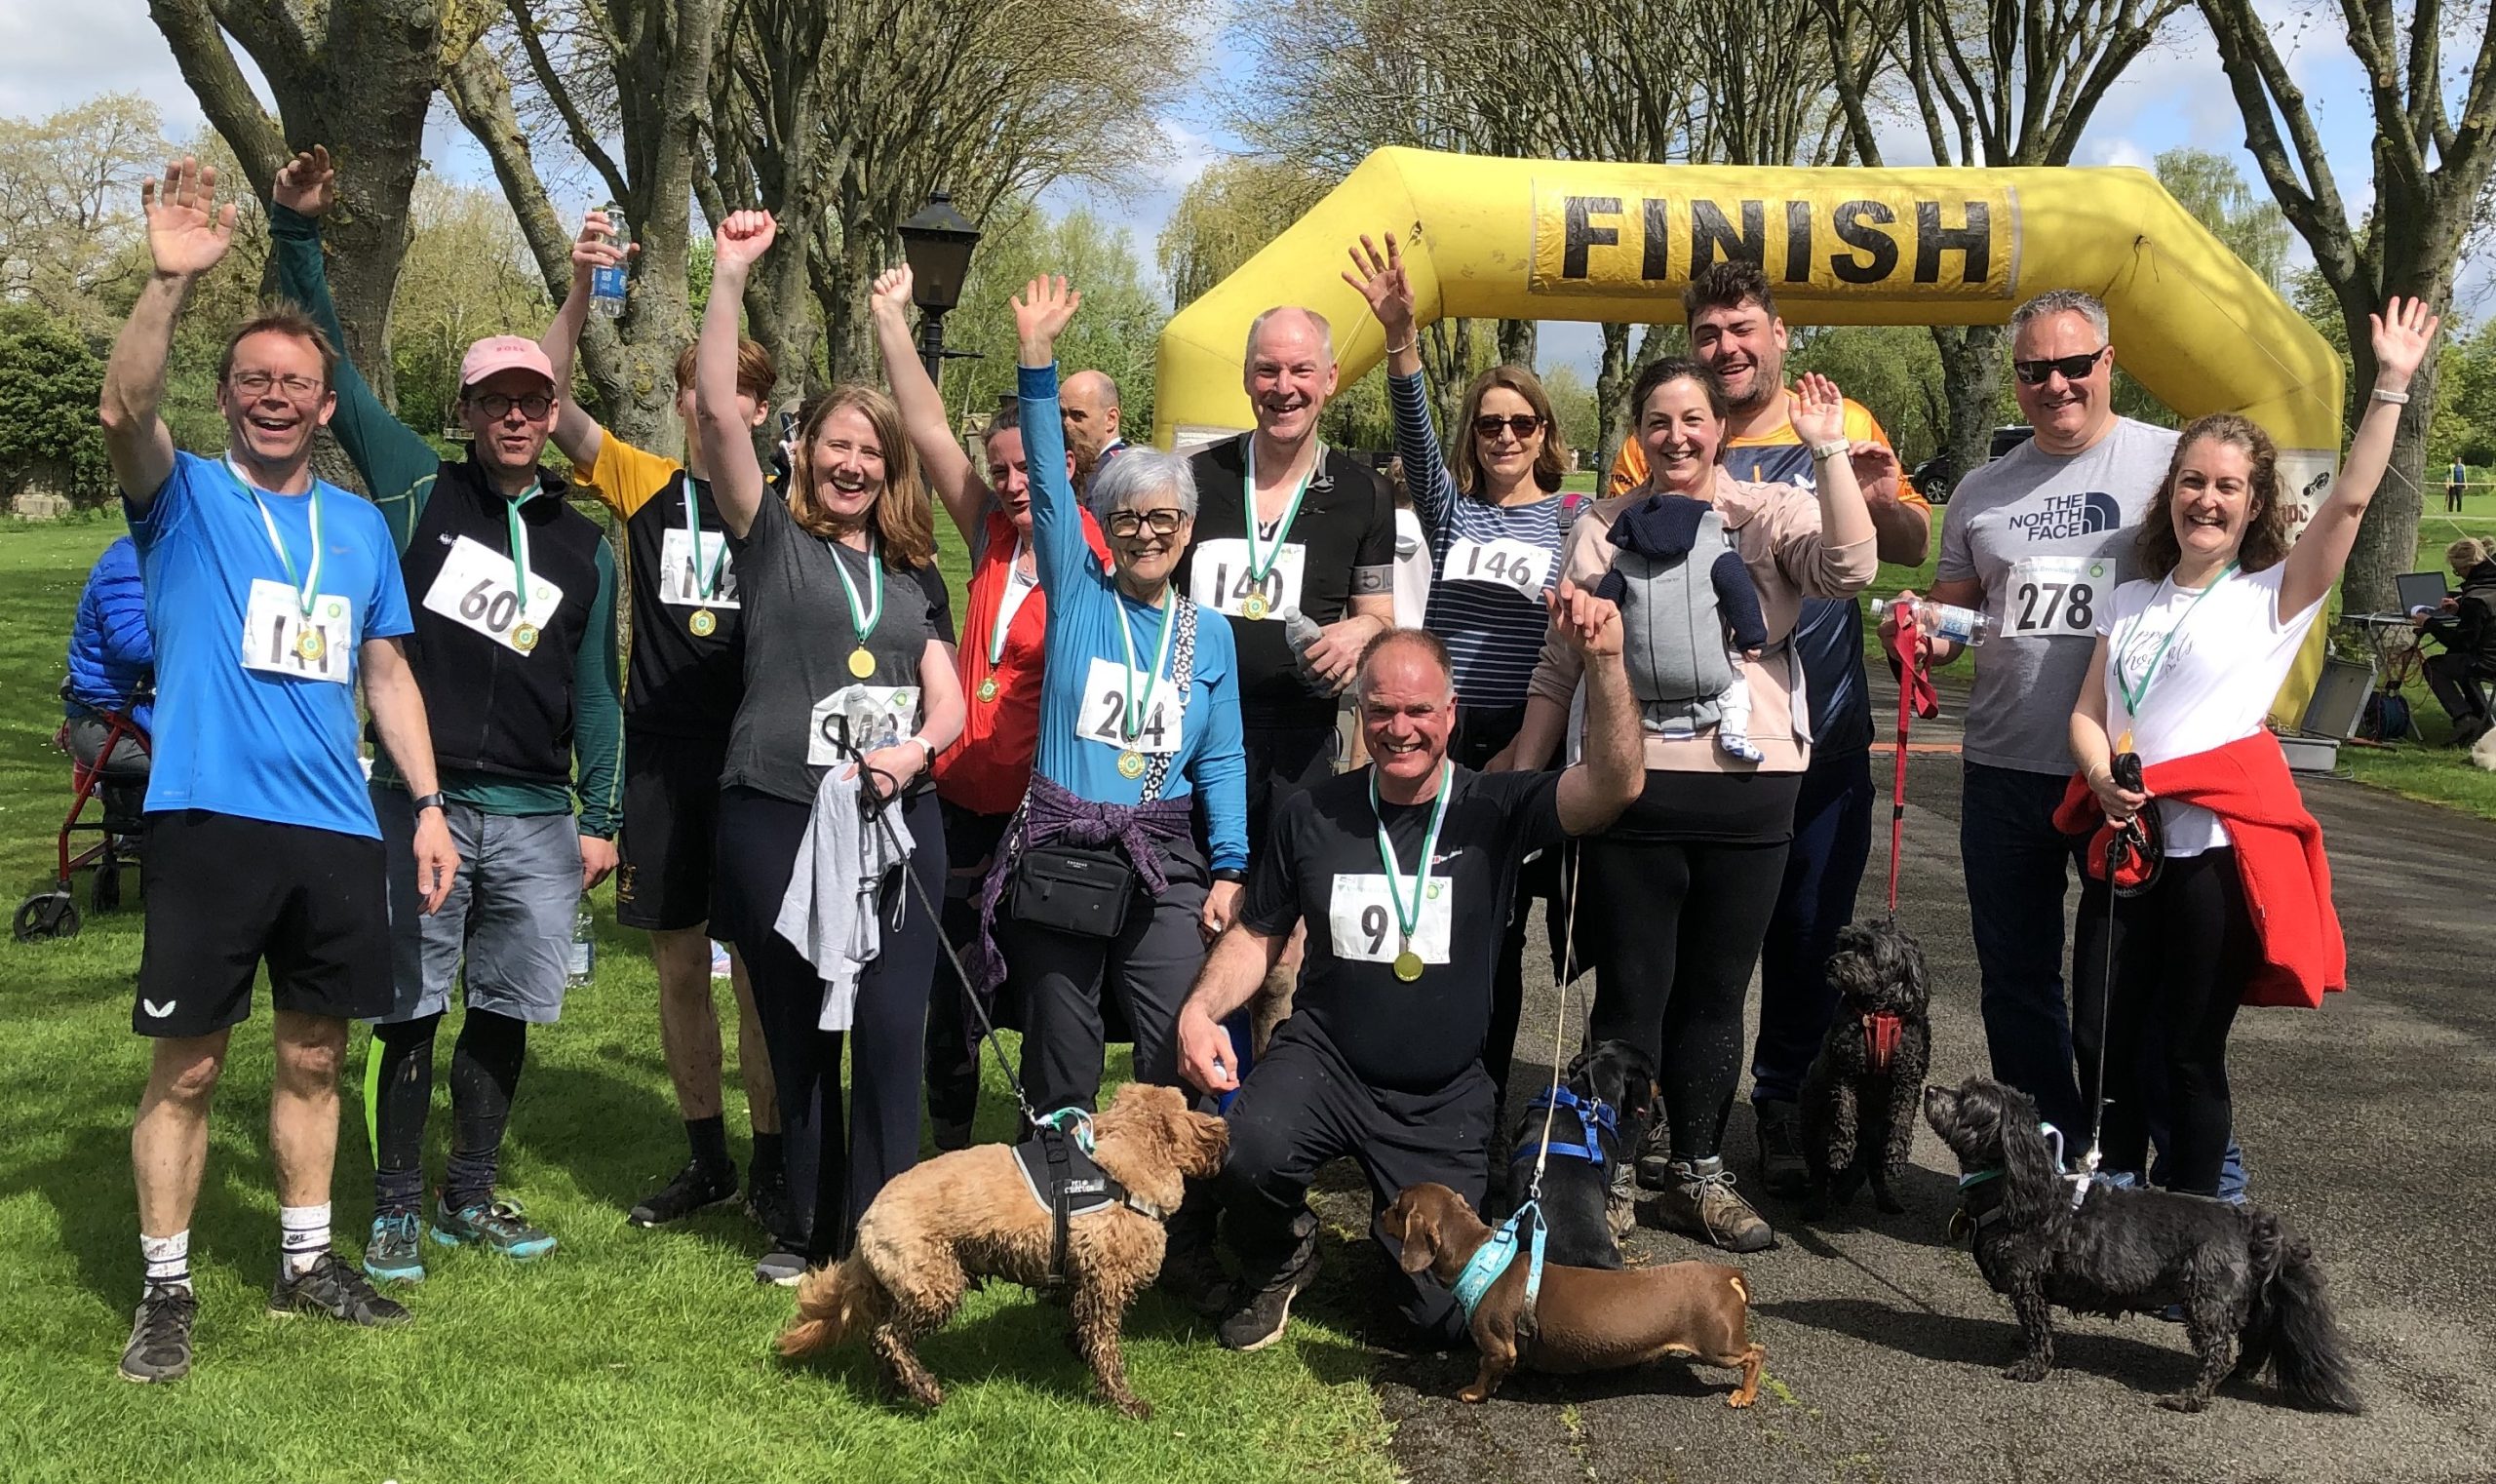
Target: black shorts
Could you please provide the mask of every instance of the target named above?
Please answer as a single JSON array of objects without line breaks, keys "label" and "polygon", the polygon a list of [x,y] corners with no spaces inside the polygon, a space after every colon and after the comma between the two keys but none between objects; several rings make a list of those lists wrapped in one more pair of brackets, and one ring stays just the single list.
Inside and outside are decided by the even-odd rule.
[{"label": "black shorts", "polygon": [[711,918],[720,781],[725,765],[726,738],[630,733],[625,746],[626,775],[615,897],[617,919],[620,925],[647,930],[677,930],[699,926]]},{"label": "black shorts", "polygon": [[1243,728],[1250,852],[1252,858],[1264,848],[1273,812],[1284,802],[1335,773],[1341,750],[1341,737],[1336,725],[1273,727],[1250,725]]},{"label": "black shorts", "polygon": [[163,1037],[198,1037],[248,1019],[255,973],[265,961],[277,1009],[351,1020],[388,1015],[395,1000],[381,840],[201,810],[149,813],[141,861],[146,929],[132,1026],[140,1035]]}]

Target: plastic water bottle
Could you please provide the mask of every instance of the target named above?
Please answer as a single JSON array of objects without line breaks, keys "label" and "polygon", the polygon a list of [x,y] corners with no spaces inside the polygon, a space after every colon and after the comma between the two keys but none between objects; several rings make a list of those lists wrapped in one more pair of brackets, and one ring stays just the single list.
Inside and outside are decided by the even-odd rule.
[{"label": "plastic water bottle", "polygon": [[594,918],[588,902],[584,899],[576,908],[572,935],[569,948],[566,981],[567,988],[582,988],[590,983],[594,975],[595,956]]},{"label": "plastic water bottle", "polygon": [[591,285],[591,306],[600,315],[610,319],[622,316],[626,306],[629,267],[629,229],[619,206],[610,203],[603,209],[608,223],[605,239],[616,251],[617,259],[613,264],[593,269]]},{"label": "plastic water bottle", "polygon": [[1304,682],[1323,694],[1332,693],[1332,689],[1309,669],[1307,658],[1307,649],[1323,636],[1323,629],[1296,607],[1286,607],[1279,610],[1277,616],[1283,624],[1287,642],[1295,653],[1297,665]]},{"label": "plastic water bottle", "polygon": [[1991,615],[1978,610],[1936,603],[1928,599],[1916,601],[1914,610],[1918,623],[1928,637],[1947,640],[1962,645],[1981,645],[1993,633],[1996,626]]}]

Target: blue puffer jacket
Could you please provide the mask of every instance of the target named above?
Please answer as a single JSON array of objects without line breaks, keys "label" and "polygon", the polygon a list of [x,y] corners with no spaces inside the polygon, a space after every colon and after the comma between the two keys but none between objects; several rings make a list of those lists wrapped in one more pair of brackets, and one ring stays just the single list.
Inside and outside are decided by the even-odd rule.
[{"label": "blue puffer jacket", "polygon": [[[108,546],[92,568],[79,604],[67,656],[67,713],[71,715],[124,708],[141,686],[153,687],[153,644],[147,622],[139,563],[133,541],[125,535]],[[133,719],[142,730],[152,729],[152,702],[142,702],[133,710]]]}]

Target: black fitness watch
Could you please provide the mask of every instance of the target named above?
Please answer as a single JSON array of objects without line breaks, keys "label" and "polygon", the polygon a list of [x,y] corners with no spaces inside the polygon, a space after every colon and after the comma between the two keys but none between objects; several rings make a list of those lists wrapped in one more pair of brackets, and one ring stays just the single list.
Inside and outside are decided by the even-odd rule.
[{"label": "black fitness watch", "polygon": [[411,801],[411,812],[420,813],[427,808],[447,809],[445,797],[441,792],[437,791],[420,796],[415,796]]}]

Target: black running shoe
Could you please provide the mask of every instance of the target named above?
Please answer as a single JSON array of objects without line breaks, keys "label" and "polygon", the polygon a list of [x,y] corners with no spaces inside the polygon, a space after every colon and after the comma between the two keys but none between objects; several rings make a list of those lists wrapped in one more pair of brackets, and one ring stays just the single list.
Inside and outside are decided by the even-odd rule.
[{"label": "black running shoe", "polygon": [[152,1284],[147,1287],[136,1313],[132,1334],[119,1361],[119,1373],[124,1380],[142,1384],[176,1380],[187,1375],[192,1363],[192,1331],[198,1305],[191,1288]]},{"label": "black running shoe", "polygon": [[1796,1199],[1810,1192],[1810,1171],[1800,1149],[1800,1113],[1797,1104],[1775,1100],[1762,1100],[1755,1104],[1757,1140],[1762,1187],[1770,1195]]},{"label": "black running shoe", "polygon": [[793,1230],[797,1227],[793,1203],[785,1176],[776,1171],[757,1171],[749,1172],[743,1210],[749,1218],[765,1232],[781,1232]]},{"label": "black running shoe", "polygon": [[407,1308],[379,1294],[363,1272],[325,1250],[302,1273],[292,1273],[283,1260],[267,1306],[271,1316],[286,1317],[300,1313],[319,1313],[360,1326],[384,1327],[405,1323],[411,1317]]},{"label": "black running shoe", "polygon": [[1292,1263],[1278,1275],[1251,1294],[1218,1326],[1217,1339],[1227,1348],[1244,1352],[1261,1349],[1280,1339],[1285,1331],[1292,1301],[1313,1281],[1320,1264],[1312,1234],[1295,1255]]},{"label": "black running shoe", "polygon": [[643,1229],[670,1224],[708,1208],[737,1199],[738,1191],[737,1173],[732,1163],[715,1167],[695,1160],[682,1168],[664,1188],[633,1207],[628,1216],[629,1223]]}]

